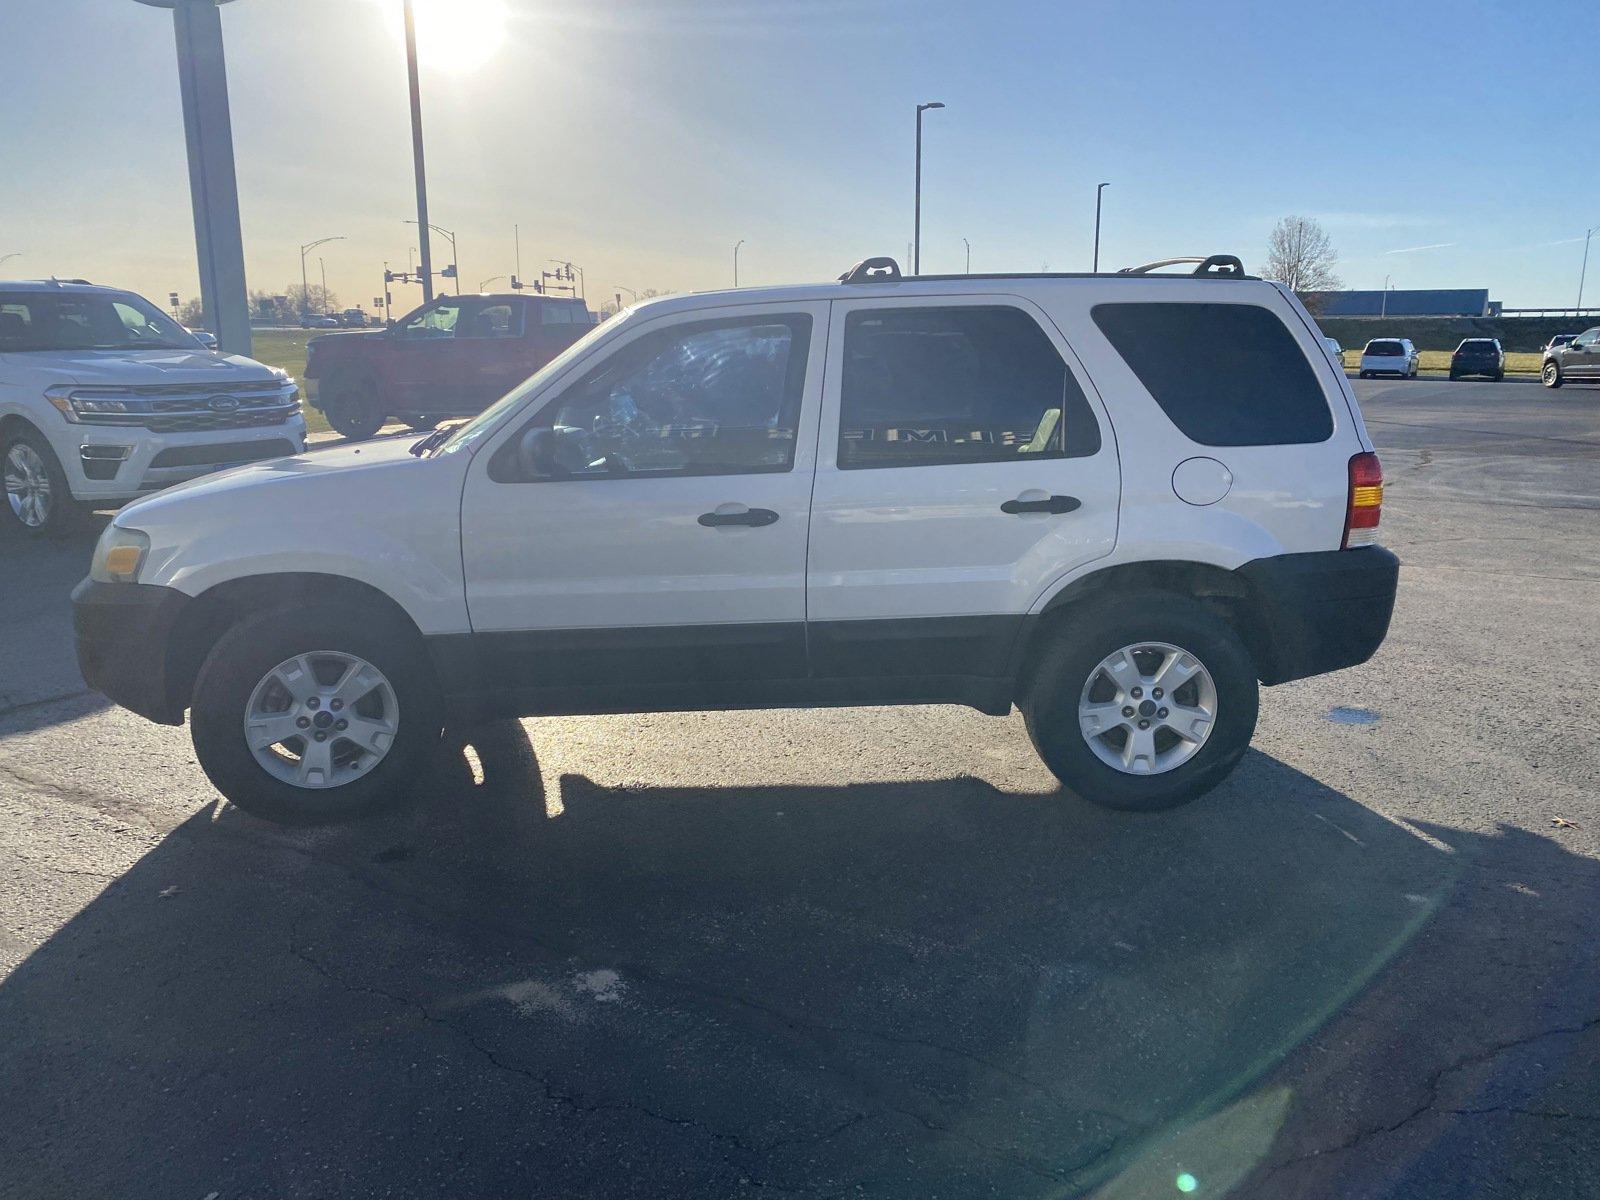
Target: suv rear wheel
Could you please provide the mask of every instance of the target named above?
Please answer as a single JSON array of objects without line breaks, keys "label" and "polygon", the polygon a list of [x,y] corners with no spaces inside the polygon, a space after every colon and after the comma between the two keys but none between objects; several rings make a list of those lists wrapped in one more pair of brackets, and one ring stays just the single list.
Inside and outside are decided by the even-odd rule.
[{"label": "suv rear wheel", "polygon": [[56,535],[68,532],[80,523],[87,508],[72,497],[68,480],[48,442],[35,431],[26,430],[6,439],[0,439],[0,475],[3,479],[5,509],[25,532],[33,536]]},{"label": "suv rear wheel", "polygon": [[193,696],[191,726],[196,755],[205,773],[228,800],[253,815],[282,824],[318,824],[400,806],[439,741],[442,719],[430,673],[413,634],[396,623],[342,604],[267,611],[243,620],[221,638],[202,666]]},{"label": "suv rear wheel", "polygon": [[1184,804],[1214,787],[1238,762],[1253,735],[1258,709],[1257,682],[1247,650],[1227,623],[1193,599],[1160,593],[1117,596],[1114,605],[1070,619],[1045,655],[1022,706],[1028,732],[1044,762],[1067,788],[1090,802],[1121,810],[1154,811]]},{"label": "suv rear wheel", "polygon": [[330,424],[336,431],[349,440],[366,440],[375,435],[384,423],[385,415],[376,382],[368,375],[357,373],[339,373],[329,379],[323,398],[323,410]]}]

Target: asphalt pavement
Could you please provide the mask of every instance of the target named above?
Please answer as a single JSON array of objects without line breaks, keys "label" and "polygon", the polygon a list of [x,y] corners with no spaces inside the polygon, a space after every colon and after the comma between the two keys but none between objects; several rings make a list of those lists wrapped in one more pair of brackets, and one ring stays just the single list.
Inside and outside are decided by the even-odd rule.
[{"label": "asphalt pavement", "polygon": [[1391,638],[1369,665],[1264,691],[1255,746],[1229,782],[1191,807],[1151,817],[1108,813],[1059,795],[1019,722],[941,707],[541,719],[470,730],[446,747],[411,813],[338,829],[280,830],[222,805],[195,764],[186,729],[155,727],[85,692],[71,659],[66,593],[85,570],[93,534],[62,544],[0,542],[0,1197],[696,1197],[809,1195],[918,1197],[1569,1197],[1593,1194],[1600,1174],[1600,603],[1600,389],[1419,381],[1356,383],[1389,480],[1383,532],[1405,563]]}]

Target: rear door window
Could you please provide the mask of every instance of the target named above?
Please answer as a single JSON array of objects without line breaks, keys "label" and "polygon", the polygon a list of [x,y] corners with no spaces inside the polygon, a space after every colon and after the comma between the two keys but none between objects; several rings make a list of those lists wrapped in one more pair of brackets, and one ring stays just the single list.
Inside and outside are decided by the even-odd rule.
[{"label": "rear door window", "polygon": [[1033,318],[1015,307],[997,305],[967,307],[867,308],[847,314],[840,402],[839,469],[857,469],[1003,462],[1092,455],[1101,448],[1099,429],[1082,390],[1048,337]]},{"label": "rear door window", "polygon": [[1280,318],[1265,307],[1244,303],[1103,303],[1092,310],[1094,322],[1172,422],[1189,440],[1212,447],[1316,443],[1331,437],[1333,424],[1325,393],[1303,351]]}]

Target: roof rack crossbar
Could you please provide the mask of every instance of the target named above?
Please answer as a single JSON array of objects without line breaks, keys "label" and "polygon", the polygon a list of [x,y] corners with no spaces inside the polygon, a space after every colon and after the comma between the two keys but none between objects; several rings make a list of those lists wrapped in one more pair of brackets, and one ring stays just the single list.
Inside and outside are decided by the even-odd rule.
[{"label": "roof rack crossbar", "polygon": [[1243,277],[1245,273],[1242,262],[1236,255],[1216,254],[1205,257],[1179,257],[1164,259],[1120,269],[1118,274],[1147,274],[1165,267],[1183,264],[1196,264],[1192,275],[1233,278]]},{"label": "roof rack crossbar", "polygon": [[843,283],[897,282],[903,278],[899,264],[891,257],[871,257],[858,262],[838,278]]}]

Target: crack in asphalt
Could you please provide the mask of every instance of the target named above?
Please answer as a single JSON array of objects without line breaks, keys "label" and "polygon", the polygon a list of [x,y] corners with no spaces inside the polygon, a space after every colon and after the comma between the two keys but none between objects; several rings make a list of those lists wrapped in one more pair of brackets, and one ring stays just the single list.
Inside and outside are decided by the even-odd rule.
[{"label": "crack in asphalt", "polygon": [[[1359,1130],[1339,1143],[1293,1156],[1272,1165],[1263,1178],[1269,1178],[1285,1168],[1318,1158],[1347,1151],[1372,1138],[1397,1131],[1435,1109],[1439,1101],[1439,1093],[1446,1077],[1473,1065],[1486,1062],[1507,1052],[1551,1037],[1578,1035],[1600,1027],[1600,1016],[1575,1025],[1559,1027],[1494,1044],[1487,1048],[1461,1057],[1435,1071],[1425,1086],[1425,1099],[1396,1121]],[[1449,1115],[1489,1114],[1499,1111],[1515,1112],[1520,1110],[1503,1106],[1492,1106],[1481,1110],[1443,1109],[1439,1111]],[[1521,1110],[1532,1116],[1566,1116],[1572,1119],[1595,1121],[1600,1117],[1581,1117],[1574,1114],[1559,1114],[1555,1111]]]},{"label": "crack in asphalt", "polygon": [[93,689],[82,689],[75,691],[41,699],[19,702],[0,707],[0,719],[19,713],[25,712],[63,702],[99,694]]},{"label": "crack in asphalt", "polygon": [[[546,1100],[581,1118],[608,1111],[633,1112],[674,1127],[698,1130],[712,1140],[729,1144],[739,1152],[756,1158],[782,1147],[820,1144],[871,1118],[871,1113],[857,1112],[837,1125],[816,1134],[785,1138],[763,1145],[752,1144],[736,1134],[719,1130],[696,1118],[676,1116],[636,1102],[617,1100],[593,1101],[576,1092],[568,1092],[556,1087],[547,1076],[511,1061],[477,1038],[470,1030],[443,1017],[419,1000],[387,989],[349,981],[322,963],[298,943],[300,939],[293,930],[286,950],[324,980],[347,992],[379,997],[411,1011],[428,1024],[441,1028],[457,1037],[497,1070],[523,1078],[538,1086]],[[734,1162],[724,1155],[724,1164],[742,1173],[750,1184],[795,1192],[812,1189],[795,1189],[757,1179],[748,1163]]]}]

